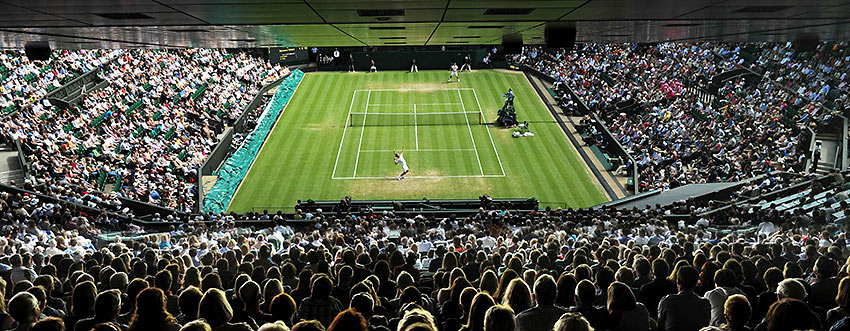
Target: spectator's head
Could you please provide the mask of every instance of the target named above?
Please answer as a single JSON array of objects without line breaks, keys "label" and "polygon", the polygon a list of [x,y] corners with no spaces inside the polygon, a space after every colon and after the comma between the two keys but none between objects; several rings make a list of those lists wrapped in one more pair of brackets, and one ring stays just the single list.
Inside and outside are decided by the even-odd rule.
[{"label": "spectator's head", "polygon": [[622,311],[630,311],[635,309],[636,304],[636,300],[632,291],[627,285],[619,282],[613,282],[608,288],[607,293],[608,293],[606,305],[609,312]]},{"label": "spectator's head", "polygon": [[216,328],[229,322],[233,315],[233,311],[223,291],[214,288],[206,291],[199,304],[198,313],[198,317],[206,320],[212,328]]},{"label": "spectator's head", "polygon": [[493,270],[487,270],[482,274],[480,283],[479,287],[481,290],[494,295],[498,289],[498,282],[499,282],[498,278]]},{"label": "spectator's head", "polygon": [[116,290],[106,290],[97,295],[95,303],[95,316],[101,320],[111,320],[117,317],[120,312],[121,304],[121,293]]},{"label": "spectator's head", "polygon": [[652,261],[652,272],[655,279],[664,279],[668,276],[669,272],[669,264],[663,259],[659,258]]},{"label": "spectator's head", "polygon": [[799,300],[793,299],[781,299],[771,305],[767,312],[765,320],[766,324],[766,331],[782,331],[805,330],[821,330],[820,320],[807,304]]},{"label": "spectator's head", "polygon": [[29,331],[65,331],[65,325],[62,319],[55,317],[48,317],[37,322],[31,325]]},{"label": "spectator's head", "polygon": [[561,316],[559,320],[555,324],[553,330],[556,331],[594,331],[590,324],[584,317],[577,313],[566,313]]},{"label": "spectator's head", "polygon": [[586,279],[579,282],[578,283],[575,289],[575,297],[577,306],[584,307],[593,305],[596,295],[596,288],[594,284]]},{"label": "spectator's head", "polygon": [[180,331],[212,331],[211,327],[205,320],[201,319],[197,319],[188,323],[181,328]]},{"label": "spectator's head", "polygon": [[39,307],[39,311],[41,311],[45,309],[47,297],[45,289],[41,286],[32,286],[26,291],[32,294],[36,297]]},{"label": "spectator's head", "polygon": [[26,325],[36,322],[40,313],[38,302],[35,296],[28,292],[21,292],[14,295],[10,300],[8,304],[8,314],[13,318],[16,323]]},{"label": "spectator's head", "polygon": [[253,281],[246,281],[239,289],[239,297],[246,307],[254,307],[259,306],[262,297],[259,284]]},{"label": "spectator's head", "polygon": [[502,300],[502,304],[509,305],[515,312],[521,312],[531,307],[532,305],[532,295],[530,290],[524,280],[518,278],[511,281]]},{"label": "spectator's head", "polygon": [[778,284],[776,291],[776,293],[780,299],[786,298],[800,300],[804,300],[808,295],[806,290],[803,284],[799,280],[795,279],[785,279]]},{"label": "spectator's head", "polygon": [[728,325],[732,327],[733,330],[737,330],[742,328],[746,325],[750,318],[752,310],[748,299],[744,296],[740,294],[736,294],[727,298],[724,307],[724,315]]},{"label": "spectator's head", "polygon": [[489,294],[485,293],[478,293],[473,299],[470,309],[469,315],[464,328],[471,331],[483,331],[484,327],[484,318],[487,310],[491,307],[495,305],[495,302]]},{"label": "spectator's head", "polygon": [[716,287],[720,288],[721,287],[735,287],[737,284],[737,278],[734,272],[730,270],[726,269],[721,269],[716,272],[714,276],[714,280]]},{"label": "spectator's head", "polygon": [[438,331],[433,315],[426,310],[419,308],[405,311],[405,312],[401,320],[398,324],[397,331]]},{"label": "spectator's head", "polygon": [[556,304],[562,307],[571,307],[575,305],[575,290],[577,282],[574,276],[566,273],[561,275],[558,279],[557,284],[557,295]]},{"label": "spectator's head", "polygon": [[311,288],[311,297],[315,299],[324,299],[329,297],[332,291],[333,287],[333,282],[326,275],[321,275],[312,280],[310,288]]},{"label": "spectator's head", "polygon": [[353,309],[349,308],[339,313],[333,320],[327,330],[328,331],[368,331],[367,321],[362,314]]},{"label": "spectator's head", "polygon": [[676,276],[676,280],[678,287],[680,291],[691,291],[696,285],[699,280],[699,271],[694,268],[689,266],[685,266],[678,269]]},{"label": "spectator's head", "polygon": [[290,331],[290,328],[281,321],[277,321],[273,323],[266,323],[259,327],[257,331]]},{"label": "spectator's head", "polygon": [[193,317],[198,315],[198,309],[201,298],[202,299],[203,295],[197,287],[191,286],[181,291],[178,297],[178,305],[181,311],[184,315]]},{"label": "spectator's head", "polygon": [[350,307],[354,309],[358,312],[362,314],[366,319],[371,318],[374,312],[374,301],[371,296],[367,293],[358,293],[351,297]]},{"label": "spectator's head", "polygon": [[73,288],[71,301],[72,301],[71,307],[72,315],[80,317],[92,317],[94,314],[94,308],[97,291],[94,283],[90,281],[86,281],[78,284]]},{"label": "spectator's head", "polygon": [[297,310],[295,301],[289,294],[285,293],[281,293],[273,299],[269,309],[272,316],[275,320],[280,320],[290,326],[293,325],[293,318]]},{"label": "spectator's head", "polygon": [[135,312],[130,326],[132,330],[141,330],[147,328],[166,328],[170,325],[176,322],[175,318],[168,313],[165,308],[167,298],[164,291],[156,287],[151,287],[141,291],[136,298]]},{"label": "spectator's head", "polygon": [[783,279],[783,275],[779,268],[771,267],[766,270],[763,275],[763,278],[768,289],[775,291],[778,285]]},{"label": "spectator's head", "polygon": [[838,267],[836,263],[831,259],[825,256],[820,256],[816,261],[814,266],[813,271],[817,279],[828,279],[835,276],[838,271]]},{"label": "spectator's head", "polygon": [[485,315],[484,330],[487,331],[514,331],[516,328],[516,321],[514,311],[509,306],[503,305],[495,305],[488,309]]},{"label": "spectator's head", "polygon": [[557,297],[558,291],[557,285],[554,279],[551,275],[546,274],[537,278],[534,284],[534,291],[533,295],[535,300],[538,305],[554,305]]},{"label": "spectator's head", "polygon": [[299,322],[292,327],[290,331],[326,331],[323,325],[319,321],[315,320],[308,320]]},{"label": "spectator's head", "polygon": [[117,272],[110,277],[110,288],[113,289],[124,292],[128,285],[129,280],[127,274],[123,272]]}]

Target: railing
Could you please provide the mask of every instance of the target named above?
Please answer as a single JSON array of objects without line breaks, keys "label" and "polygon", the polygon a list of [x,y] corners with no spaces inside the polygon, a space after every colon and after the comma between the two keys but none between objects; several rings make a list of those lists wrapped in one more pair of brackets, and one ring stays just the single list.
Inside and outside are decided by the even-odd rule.
[{"label": "railing", "polygon": [[20,139],[15,139],[15,146],[17,153],[23,176],[26,179],[29,172],[29,162],[23,150],[23,147]]},{"label": "railing", "polygon": [[99,67],[77,77],[55,90],[48,93],[46,97],[53,105],[62,108],[67,107],[79,101],[82,95],[82,88],[92,82],[101,81],[101,79],[96,75],[116,60],[121,56],[116,56],[116,57],[103,64]]}]

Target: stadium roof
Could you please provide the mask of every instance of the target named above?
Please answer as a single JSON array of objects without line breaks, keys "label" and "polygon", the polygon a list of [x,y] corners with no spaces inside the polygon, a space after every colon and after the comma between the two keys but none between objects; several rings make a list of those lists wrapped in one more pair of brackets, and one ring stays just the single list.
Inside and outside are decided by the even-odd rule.
[{"label": "stadium roof", "polygon": [[432,45],[499,44],[505,38],[521,37],[526,44],[542,44],[545,23],[552,21],[576,22],[578,41],[645,42],[668,41],[793,41],[802,34],[814,34],[822,40],[850,40],[850,1],[844,0],[707,0],[695,1],[673,0],[526,0],[503,1],[471,0],[397,0],[393,1],[319,0],[287,1],[265,0],[30,0],[23,1],[0,0],[0,48],[21,48],[27,40],[50,40],[53,48],[211,47],[330,46]]}]

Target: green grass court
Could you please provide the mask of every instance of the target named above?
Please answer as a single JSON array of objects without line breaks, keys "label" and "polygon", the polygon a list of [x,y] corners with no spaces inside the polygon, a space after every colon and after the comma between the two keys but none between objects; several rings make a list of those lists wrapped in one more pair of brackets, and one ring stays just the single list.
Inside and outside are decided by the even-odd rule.
[{"label": "green grass court", "polygon": [[[588,207],[607,200],[555,121],[524,76],[517,72],[483,70],[461,74],[461,82],[446,83],[447,71],[356,73],[311,73],[306,75],[281,116],[229,207],[230,211],[272,210],[293,206],[298,199],[337,200],[346,195],[359,199],[435,199],[476,198],[484,193],[496,198],[538,198],[542,205]],[[500,128],[492,124],[504,100],[501,95],[513,87],[519,119],[528,121],[535,137],[511,138],[512,130]],[[395,180],[402,167],[393,163],[392,150],[400,151],[404,146],[410,172],[402,182]]]}]

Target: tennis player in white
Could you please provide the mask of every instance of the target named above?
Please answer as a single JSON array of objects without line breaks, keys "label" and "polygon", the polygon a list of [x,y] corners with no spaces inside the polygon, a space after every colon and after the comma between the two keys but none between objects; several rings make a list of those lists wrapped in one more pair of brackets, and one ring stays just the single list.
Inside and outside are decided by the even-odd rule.
[{"label": "tennis player in white", "polygon": [[402,168],[403,172],[397,177],[397,180],[401,180],[405,178],[404,177],[409,171],[409,169],[406,161],[403,156],[404,151],[404,147],[402,147],[402,149],[400,153],[394,153],[395,158],[394,163],[396,164],[400,164]]},{"label": "tennis player in white", "polygon": [[460,82],[460,80],[458,72],[458,67],[456,63],[452,63],[451,67],[450,68],[450,77],[447,82],[451,82],[453,76],[454,77],[457,79],[457,82]]}]

